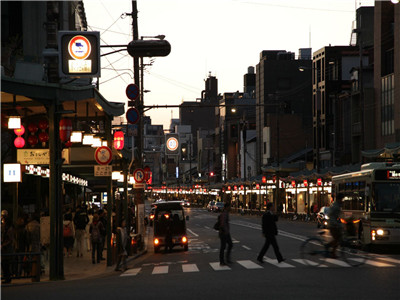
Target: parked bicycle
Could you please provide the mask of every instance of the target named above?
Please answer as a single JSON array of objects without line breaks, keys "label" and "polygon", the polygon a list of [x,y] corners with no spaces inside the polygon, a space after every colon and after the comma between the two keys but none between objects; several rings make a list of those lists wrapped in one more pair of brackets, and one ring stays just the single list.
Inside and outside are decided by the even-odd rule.
[{"label": "parked bicycle", "polygon": [[[321,231],[318,237],[311,237],[302,243],[300,250],[302,258],[305,264],[312,266],[319,266],[332,256],[327,242],[326,243],[322,237],[325,233],[325,231]],[[344,234],[339,246],[338,251],[341,259],[351,266],[356,267],[364,264],[367,259],[367,253],[363,250],[363,246],[361,242],[358,238]]]}]

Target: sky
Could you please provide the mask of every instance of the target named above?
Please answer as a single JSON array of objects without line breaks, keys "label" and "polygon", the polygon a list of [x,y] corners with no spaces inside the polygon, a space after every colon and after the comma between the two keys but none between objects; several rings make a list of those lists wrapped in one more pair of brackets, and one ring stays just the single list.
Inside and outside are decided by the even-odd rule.
[{"label": "sky", "polygon": [[[163,34],[171,46],[171,52],[167,57],[145,58],[144,89],[151,91],[144,94],[144,105],[178,105],[185,101],[197,101],[205,87],[205,81],[209,75],[218,77],[218,93],[243,91],[243,77],[249,66],[256,66],[262,50],[287,50],[295,53],[297,58],[299,48],[312,48],[312,53],[326,46],[349,45],[356,8],[360,6],[373,6],[374,0],[197,0],[137,0],[139,37],[151,37]],[[124,45],[132,41],[132,17],[124,15],[132,12],[132,2],[128,0],[84,0],[85,10],[89,31],[100,31],[101,45]],[[100,91],[108,101],[128,102],[125,91],[128,84],[133,83],[133,58],[125,51],[101,57]],[[171,117],[179,119],[179,110],[170,108],[151,108],[145,114],[150,116],[154,125],[163,124],[165,130],[169,128]],[[112,48],[101,48],[101,54],[112,52]]]}]

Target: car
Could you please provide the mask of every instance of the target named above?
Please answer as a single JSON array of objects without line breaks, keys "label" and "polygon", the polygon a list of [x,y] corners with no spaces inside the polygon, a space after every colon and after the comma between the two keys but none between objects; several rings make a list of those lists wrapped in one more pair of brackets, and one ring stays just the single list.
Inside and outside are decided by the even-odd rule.
[{"label": "car", "polygon": [[329,207],[327,206],[323,206],[317,214],[317,227],[320,228],[327,228],[328,222],[329,216],[328,218],[328,213]]},{"label": "car", "polygon": [[152,204],[152,207],[149,214],[149,225],[152,226],[153,226],[154,219],[155,215],[155,208]]},{"label": "car", "polygon": [[213,208],[214,213],[215,212],[219,212],[223,211],[224,206],[224,202],[216,202]]},{"label": "car", "polygon": [[209,211],[213,211],[213,208],[215,204],[215,201],[210,201],[207,206],[207,210]]},{"label": "car", "polygon": [[183,202],[183,206],[186,207],[190,207],[190,204],[188,200],[184,200]]},{"label": "car", "polygon": [[160,252],[159,251],[162,246],[166,251],[168,247],[171,252],[173,247],[178,246],[182,247],[184,251],[188,251],[188,237],[186,231],[186,221],[190,219],[187,215],[185,218],[184,210],[180,201],[170,201],[166,202],[160,202],[155,205],[155,210],[153,226],[153,232],[154,230],[153,239],[154,253]]}]

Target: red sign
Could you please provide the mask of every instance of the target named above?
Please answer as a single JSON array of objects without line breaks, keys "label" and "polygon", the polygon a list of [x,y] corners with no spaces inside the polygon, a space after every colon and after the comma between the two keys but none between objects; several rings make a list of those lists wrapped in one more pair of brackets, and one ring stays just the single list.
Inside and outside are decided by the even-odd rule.
[{"label": "red sign", "polygon": [[104,146],[97,148],[95,152],[95,159],[97,163],[103,165],[107,165],[111,162],[112,158],[112,152],[110,148],[105,146]]}]

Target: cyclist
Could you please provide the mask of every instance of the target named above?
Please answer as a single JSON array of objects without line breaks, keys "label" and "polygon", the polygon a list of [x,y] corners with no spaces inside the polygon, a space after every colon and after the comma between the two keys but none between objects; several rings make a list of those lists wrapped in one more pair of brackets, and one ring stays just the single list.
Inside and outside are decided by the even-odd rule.
[{"label": "cyclist", "polygon": [[329,208],[328,213],[328,228],[333,239],[332,241],[326,244],[327,249],[332,248],[331,255],[332,258],[336,258],[336,249],[339,245],[342,238],[342,228],[340,220],[341,207],[344,196],[342,193],[340,193],[336,195],[336,199],[335,200]]}]

